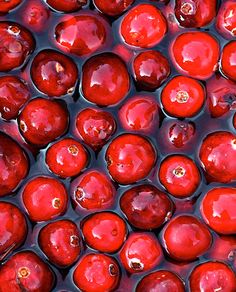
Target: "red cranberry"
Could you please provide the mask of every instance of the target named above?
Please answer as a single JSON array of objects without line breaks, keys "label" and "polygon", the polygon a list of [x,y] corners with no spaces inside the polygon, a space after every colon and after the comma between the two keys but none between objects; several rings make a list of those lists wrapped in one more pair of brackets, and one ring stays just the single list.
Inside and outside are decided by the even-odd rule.
[{"label": "red cranberry", "polygon": [[199,171],[194,161],[186,156],[180,155],[173,155],[169,156],[162,161],[159,172],[159,178],[161,183],[167,190],[170,194],[176,197],[180,198],[184,198],[190,196],[195,192],[199,185],[201,181],[201,176]]},{"label": "red cranberry", "polygon": [[54,222],[48,224],[42,228],[39,234],[39,243],[40,247],[52,263],[53,263],[59,266],[65,267],[70,265],[74,263],[77,259],[79,255],[81,250],[80,245],[80,236],[79,231],[75,223],[71,221],[67,220],[62,220]]},{"label": "red cranberry", "polygon": [[84,239],[89,246],[101,252],[110,253],[115,252],[120,249],[126,238],[127,229],[126,224],[123,219],[114,213],[108,212],[97,213],[92,215],[86,219],[82,226],[82,230]]},{"label": "red cranberry", "polygon": [[106,155],[107,167],[112,178],[116,181],[121,184],[129,184],[145,178],[149,174],[153,167],[155,163],[156,158],[156,154],[154,149],[151,143],[146,139],[141,136],[132,134],[124,134],[115,138],[110,144],[107,150]]},{"label": "red cranberry", "polygon": [[114,259],[103,254],[90,253],[84,256],[79,262],[74,272],[73,277],[76,286],[83,291],[90,292],[95,292],[114,291],[118,284],[119,283],[120,275],[119,267],[117,263]]},{"label": "red cranberry", "polygon": [[233,38],[231,37],[236,37],[236,2],[234,1],[227,0],[227,1],[222,2],[220,9],[217,15],[216,22],[216,27],[219,33],[226,38],[231,39]]},{"label": "red cranberry", "polygon": [[52,219],[62,214],[66,211],[68,198],[66,190],[63,184],[59,181],[50,177],[42,176],[34,178],[25,185],[22,195],[23,203],[31,220],[34,221],[47,221]]},{"label": "red cranberry", "polygon": [[52,7],[50,8],[52,8],[58,11],[65,12],[73,12],[78,10],[82,8],[81,7],[87,4],[87,0],[46,0],[46,3]]},{"label": "red cranberry", "polygon": [[128,189],[122,196],[120,202],[120,206],[122,210],[126,216],[130,224],[137,228],[144,229],[154,229],[160,227],[164,223],[169,220],[172,215],[173,209],[173,205],[171,201],[167,195],[163,192],[158,189],[154,186],[150,185],[141,185]]},{"label": "red cranberry", "polygon": [[84,169],[88,162],[88,155],[85,149],[82,144],[75,140],[71,138],[66,138],[59,141],[54,144],[47,150],[46,155],[46,162],[50,170],[55,174],[63,178],[70,177],[77,175]]},{"label": "red cranberry", "polygon": [[105,111],[98,109],[92,108],[88,108],[83,110],[77,115],[76,120],[76,132],[84,141],[86,143],[95,150],[101,149],[103,145],[105,145],[115,131],[116,129],[116,123],[112,115]]},{"label": "red cranberry", "polygon": [[206,32],[193,31],[183,33],[176,38],[173,43],[171,47],[171,54],[174,64],[179,72],[187,75],[194,78],[201,79],[208,79],[214,72],[217,68],[220,55],[220,50],[219,45],[216,39]]},{"label": "red cranberry", "polygon": [[152,47],[159,43],[163,38],[167,30],[167,25],[165,17],[162,14],[160,10],[156,7],[150,4],[139,4],[128,11],[126,15],[122,19],[120,30],[122,36],[125,42],[129,45],[136,46],[134,47],[148,48]]},{"label": "red cranberry", "polygon": [[119,0],[111,1],[107,2],[106,0],[94,0],[94,3],[98,10],[102,11],[101,12],[110,16],[118,16],[130,7],[129,6],[136,0]]},{"label": "red cranberry", "polygon": [[206,252],[210,248],[212,241],[212,237],[210,232],[206,226],[199,220],[195,217],[191,215],[180,215],[171,219],[164,229],[163,234],[163,244],[170,257],[182,261],[190,261],[194,260]]},{"label": "red cranberry", "polygon": [[10,11],[18,6],[22,1],[23,0],[1,0],[0,3],[1,4],[0,7],[0,15],[6,14],[10,12]]},{"label": "red cranberry", "polygon": [[27,57],[31,54],[35,47],[35,42],[33,37],[30,32],[20,25],[16,23],[12,22],[0,22],[0,37],[1,41],[0,46],[0,71],[8,71],[16,68],[22,66],[25,61]]},{"label": "red cranberry", "polygon": [[199,156],[203,167],[206,173],[207,178],[211,181],[215,181],[225,183],[236,180],[236,137],[233,133],[221,131],[222,132],[215,132],[208,135],[203,141],[200,150]]},{"label": "red cranberry", "polygon": [[87,61],[83,67],[82,89],[85,98],[89,101],[98,105],[103,106],[113,105],[119,102],[125,97],[129,90],[130,85],[129,76],[128,72],[124,63],[118,56],[112,53],[104,53],[95,56],[91,58]]},{"label": "red cranberry", "polygon": [[29,166],[28,158],[22,148],[12,139],[8,136],[1,132],[0,133],[0,154],[1,152],[0,159],[0,197],[8,194],[12,192],[26,176],[28,172]]},{"label": "red cranberry", "polygon": [[136,232],[129,235],[129,236],[122,248],[120,254],[120,258],[121,262],[126,270],[131,274],[136,273],[147,271],[151,269],[160,263],[162,259],[163,255],[161,247],[158,241],[153,234],[149,233],[140,233]]},{"label": "red cranberry", "polygon": [[235,81],[236,81],[236,41],[232,41],[230,42],[224,46],[221,57],[221,68],[223,73],[229,78]]},{"label": "red cranberry", "polygon": [[24,138],[29,142],[35,145],[40,146],[44,146],[53,141],[57,138],[64,134],[67,129],[68,125],[68,114],[67,110],[63,107],[61,103],[54,101],[42,98],[37,98],[30,101],[25,107],[21,113],[18,119],[19,127]]},{"label": "red cranberry", "polygon": [[33,82],[40,91],[49,96],[56,96],[58,97],[74,91],[74,87],[76,82],[78,78],[78,70],[76,65],[73,60],[66,56],[56,51],[52,50],[42,50],[34,59],[31,68],[31,74]]}]

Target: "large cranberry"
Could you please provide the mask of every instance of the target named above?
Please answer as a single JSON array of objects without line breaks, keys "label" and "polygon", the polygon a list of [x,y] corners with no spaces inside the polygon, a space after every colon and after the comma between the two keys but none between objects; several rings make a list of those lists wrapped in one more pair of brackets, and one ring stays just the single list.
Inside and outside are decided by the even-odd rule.
[{"label": "large cranberry", "polygon": [[229,78],[235,81],[236,81],[236,41],[232,41],[230,42],[224,46],[221,57],[221,68],[224,74]]},{"label": "large cranberry", "polygon": [[82,8],[81,7],[87,4],[87,0],[46,0],[46,3],[51,6],[51,8],[55,9],[55,10],[68,13],[69,12],[73,12],[78,10]]},{"label": "large cranberry", "polygon": [[121,0],[109,1],[109,2],[105,0],[94,0],[94,3],[95,5],[101,12],[110,16],[118,16],[130,7],[129,6],[136,0]]},{"label": "large cranberry", "polygon": [[22,1],[23,0],[0,0],[0,15],[6,14],[10,12],[10,11],[18,6]]},{"label": "large cranberry", "polygon": [[236,37],[236,3],[234,0],[232,1],[229,0],[222,2],[220,9],[218,12],[216,20],[216,28],[221,35],[228,39],[233,39],[231,38]]}]

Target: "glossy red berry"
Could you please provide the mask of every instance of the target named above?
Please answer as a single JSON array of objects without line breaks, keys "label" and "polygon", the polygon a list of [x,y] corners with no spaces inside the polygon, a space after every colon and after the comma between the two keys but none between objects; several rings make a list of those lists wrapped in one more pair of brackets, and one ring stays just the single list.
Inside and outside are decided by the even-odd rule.
[{"label": "glossy red berry", "polygon": [[231,38],[236,37],[236,2],[234,1],[227,0],[227,1],[222,2],[221,6],[218,12],[216,19],[216,28],[219,33],[224,37],[228,39],[233,39]]},{"label": "glossy red berry", "polygon": [[113,253],[120,249],[126,238],[127,229],[126,224],[123,219],[114,213],[110,212],[102,212],[100,213],[96,213],[85,219],[85,220],[82,224],[82,230],[85,242],[92,248],[97,250],[101,252],[109,253]]},{"label": "glossy red berry", "polygon": [[97,9],[101,11],[101,12],[110,16],[118,16],[121,14],[130,7],[130,5],[136,0],[121,0],[111,1],[107,2],[106,0],[94,0],[94,3]]},{"label": "glossy red berry", "polygon": [[164,17],[159,9],[153,5],[149,4],[139,4],[128,11],[121,21],[120,32],[125,42],[129,45],[137,47],[145,48],[149,48],[154,46],[158,44],[163,38],[167,30],[167,26],[165,17]]},{"label": "glossy red berry", "polygon": [[78,228],[74,222],[67,220],[59,220],[61,221],[56,221],[48,224],[41,229],[38,240],[39,241],[39,245],[42,250],[46,255],[50,261],[58,266],[65,267],[70,265],[74,263],[77,259],[80,254],[81,250],[80,243],[80,236]]},{"label": "glossy red berry", "polygon": [[0,7],[0,15],[3,15],[8,13],[15,8],[20,4],[21,4],[22,0],[1,0],[0,3],[1,4]]},{"label": "glossy red berry", "polygon": [[221,57],[221,69],[222,71],[226,76],[234,81],[236,81],[236,41],[232,41],[230,42],[224,46]]},{"label": "glossy red berry", "polygon": [[130,184],[145,178],[149,174],[153,167],[155,163],[156,157],[156,153],[151,143],[145,138],[141,136],[133,134],[124,134],[115,138],[110,144],[107,150],[106,155],[107,167],[110,174],[115,181],[121,184]]},{"label": "glossy red berry", "polygon": [[83,66],[82,89],[85,98],[89,101],[98,105],[103,106],[113,105],[121,101],[127,94],[129,90],[130,84],[129,75],[124,62],[116,55],[112,53],[104,53],[95,56],[89,59]]},{"label": "glossy red berry", "polygon": [[69,13],[67,12],[73,12],[78,10],[82,8],[82,6],[86,5],[87,4],[87,0],[46,0],[46,3],[52,8],[58,11]]},{"label": "glossy red berry", "polygon": [[22,196],[23,204],[31,220],[35,222],[43,221],[47,221],[52,219],[62,214],[66,211],[68,198],[66,190],[63,184],[59,181],[53,178],[44,176],[40,176],[30,180],[25,186],[23,190]]},{"label": "glossy red berry", "polygon": [[30,101],[25,107],[18,118],[18,122],[20,130],[22,135],[28,142],[41,147],[46,145],[54,140],[64,134],[67,129],[68,125],[68,113],[66,108],[59,102],[46,99],[42,98],[37,98]]},{"label": "glossy red berry", "polygon": [[152,185],[141,185],[131,188],[124,192],[120,200],[120,205],[121,209],[126,216],[130,224],[137,228],[144,229],[148,230],[158,228],[171,218],[173,211],[173,205],[171,201],[167,195]]}]

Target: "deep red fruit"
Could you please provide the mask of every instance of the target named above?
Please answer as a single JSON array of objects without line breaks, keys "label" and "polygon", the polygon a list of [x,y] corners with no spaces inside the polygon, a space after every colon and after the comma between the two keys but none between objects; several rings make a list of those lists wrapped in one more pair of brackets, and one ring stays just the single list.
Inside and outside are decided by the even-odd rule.
[{"label": "deep red fruit", "polygon": [[191,77],[204,80],[209,78],[214,72],[217,68],[220,55],[220,48],[217,40],[208,33],[196,31],[182,33],[176,38],[170,48],[170,53],[173,60],[173,63],[178,71]]},{"label": "deep red fruit", "polygon": [[55,174],[63,178],[70,177],[77,175],[85,168],[88,162],[88,156],[87,152],[81,143],[71,138],[65,138],[50,146],[46,153],[46,162],[50,170]]},{"label": "deep red fruit", "polygon": [[94,3],[98,10],[102,11],[101,12],[110,16],[118,16],[130,7],[129,6],[136,0],[121,0],[109,1],[109,2],[105,0],[94,0]]},{"label": "deep red fruit", "polygon": [[141,136],[132,134],[124,134],[115,138],[110,144],[106,152],[106,156],[107,166],[110,174],[114,180],[121,184],[130,184],[145,178],[149,174],[153,167],[155,163],[156,158],[156,154],[154,149],[151,143],[146,139]]},{"label": "deep red fruit", "polygon": [[27,182],[24,188],[22,195],[23,203],[31,220],[35,222],[43,221],[47,221],[52,219],[64,213],[67,207],[67,203],[68,199],[66,190],[63,184],[59,181],[53,178],[44,176],[39,176]]},{"label": "deep red fruit", "polygon": [[198,265],[192,272],[189,279],[191,291],[197,292],[206,291],[218,291],[231,292],[236,291],[236,277],[234,273],[229,266],[223,263],[219,262],[205,262],[205,263]]},{"label": "deep red fruit", "polygon": [[28,142],[41,147],[46,145],[54,140],[64,134],[67,129],[68,125],[68,113],[66,108],[59,102],[46,99],[42,98],[37,98],[30,101],[25,107],[19,116],[18,121],[19,127],[23,136]]},{"label": "deep red fruit", "polygon": [[232,41],[230,42],[224,46],[221,57],[221,68],[223,73],[229,78],[235,81],[236,81],[236,41]]},{"label": "deep red fruit", "polygon": [[0,133],[0,154],[1,152],[0,159],[0,197],[8,194],[12,192],[26,176],[28,172],[29,166],[28,158],[22,148],[12,139],[8,136],[1,132]]},{"label": "deep red fruit", "polygon": [[172,215],[173,211],[173,205],[171,201],[167,195],[152,185],[141,185],[131,188],[124,192],[120,200],[120,206],[123,212],[126,216],[130,224],[137,228],[144,229],[148,230],[158,228],[164,223],[170,219]]},{"label": "deep red fruit", "polygon": [[73,276],[74,281],[76,286],[83,291],[90,292],[95,292],[114,291],[118,284],[119,283],[120,275],[119,267],[117,263],[114,259],[103,254],[90,253],[84,256],[79,262],[75,269]]},{"label": "deep red fruit", "polygon": [[167,30],[167,26],[165,17],[162,14],[160,10],[156,7],[150,4],[139,4],[128,11],[121,21],[120,32],[125,42],[129,45],[136,46],[134,47],[148,48],[152,47],[159,43],[163,38]]},{"label": "deep red fruit", "polygon": [[203,167],[206,173],[207,180],[214,181],[225,183],[236,180],[236,135],[232,133],[224,131],[219,132],[215,132],[208,135],[203,141],[200,150],[199,156]]},{"label": "deep red fruit", "polygon": [[48,224],[42,228],[39,234],[39,245],[42,250],[46,255],[51,262],[59,266],[64,267],[68,266],[74,263],[77,259],[81,251],[80,244],[80,236],[79,231],[75,223],[71,221],[67,220],[62,220],[54,222]]},{"label": "deep red fruit", "polygon": [[18,6],[22,1],[23,0],[0,0],[0,15],[6,14],[10,12],[10,11]]},{"label": "deep red fruit", "polygon": [[141,95],[143,96],[134,96],[126,101],[119,110],[118,114],[120,122],[123,128],[128,131],[136,131],[145,133],[149,133],[156,130],[159,126],[159,107],[157,101],[151,96],[147,96]]},{"label": "deep red fruit", "polygon": [[103,106],[113,105],[121,101],[125,97],[129,90],[130,84],[129,75],[124,62],[116,55],[112,53],[102,53],[91,58],[84,64],[83,69],[82,88],[84,96],[87,100],[98,105]]},{"label": "deep red fruit", "polygon": [[179,215],[169,221],[165,227],[162,236],[163,240],[163,244],[166,250],[170,256],[174,259],[181,261],[192,261],[194,260],[203,254],[210,248],[212,241],[212,237],[210,232],[206,226],[197,218],[191,215]]},{"label": "deep red fruit", "polygon": [[31,68],[31,76],[33,81],[35,85],[40,91],[49,96],[54,96],[58,97],[67,94],[71,94],[74,90],[75,85],[78,78],[78,70],[76,65],[73,60],[63,54],[53,50],[44,50],[37,54],[32,63]]},{"label": "deep red fruit", "polygon": [[81,7],[87,4],[87,0],[46,0],[46,3],[52,7],[54,9],[58,11],[65,12],[73,12],[78,10],[82,8]]},{"label": "deep red fruit", "polygon": [[114,200],[115,193],[115,189],[113,185],[107,176],[100,171],[91,169],[90,170],[77,178],[72,182],[70,192],[74,203],[76,207],[79,207],[79,211],[84,210],[100,210],[105,209],[109,207],[113,204]]},{"label": "deep red fruit", "polygon": [[201,181],[201,176],[199,171],[194,161],[186,156],[180,155],[173,155],[169,156],[163,160],[160,166],[159,173],[159,179],[161,183],[167,190],[170,194],[178,198],[183,198],[191,196],[195,192],[199,185]]},{"label": "deep red fruit", "polygon": [[227,1],[222,2],[220,9],[218,12],[216,19],[216,28],[220,34],[224,37],[228,39],[233,39],[231,38],[236,37],[236,2],[234,1],[227,0]]},{"label": "deep red fruit", "polygon": [[163,255],[161,247],[158,241],[152,233],[142,233],[134,232],[136,233],[131,233],[122,248],[120,254],[120,258],[121,262],[126,270],[131,274],[136,273],[147,271],[151,269],[160,263],[162,259]]},{"label": "deep red fruit", "polygon": [[0,230],[0,260],[2,261],[5,257],[7,255],[14,250],[20,246],[24,241],[26,237],[27,233],[27,224],[24,216],[20,210],[14,205],[10,203],[4,202],[0,202],[0,223],[1,221]]},{"label": "deep red fruit", "polygon": [[104,145],[105,145],[115,131],[116,129],[116,123],[112,115],[105,111],[98,109],[92,108],[88,108],[83,110],[77,115],[76,120],[76,134],[83,139],[86,144],[87,144],[95,150],[100,149]]},{"label": "deep red fruit", "polygon": [[90,216],[90,217],[86,218],[82,225],[82,230],[85,242],[91,247],[101,252],[109,253],[113,253],[120,249],[126,238],[127,229],[126,224],[123,219],[114,213],[108,212],[100,212],[102,213],[97,213]]},{"label": "deep red fruit", "polygon": [[33,51],[35,47],[35,42],[33,37],[29,31],[25,28],[18,24],[13,22],[0,22],[0,40],[1,38],[0,46],[0,71],[8,71],[19,67],[25,63],[26,59]]},{"label": "deep red fruit", "polygon": [[236,234],[236,218],[235,214],[236,202],[236,188],[224,187],[220,187],[212,189],[203,197],[200,208],[202,216],[205,221],[212,229],[221,234]]},{"label": "deep red fruit", "polygon": [[22,251],[12,256],[5,264],[1,266],[0,271],[0,291],[11,291],[17,292],[24,291],[41,292],[39,291],[49,292],[51,291],[54,283],[54,277],[53,273],[46,263],[43,262],[34,252],[30,251]]}]

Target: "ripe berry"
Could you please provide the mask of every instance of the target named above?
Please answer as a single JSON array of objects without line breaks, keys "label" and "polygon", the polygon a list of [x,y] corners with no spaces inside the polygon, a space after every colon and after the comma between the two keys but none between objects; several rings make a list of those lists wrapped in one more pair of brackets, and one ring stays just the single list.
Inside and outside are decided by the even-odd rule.
[{"label": "ripe berry", "polygon": [[66,108],[59,102],[46,99],[42,98],[37,98],[30,101],[25,107],[21,113],[18,119],[19,128],[20,128],[22,136],[30,143],[42,147],[53,141],[57,138],[64,134],[67,129],[68,125],[68,113]]},{"label": "ripe berry", "polygon": [[16,8],[20,3],[21,5],[22,0],[1,0],[0,11],[0,15],[3,15],[9,13],[12,9]]},{"label": "ripe berry", "polygon": [[163,244],[170,257],[176,260],[183,261],[192,261],[194,260],[203,254],[210,248],[212,241],[212,237],[210,232],[206,226],[197,218],[191,215],[179,215],[168,222],[164,229],[162,236],[163,240]]},{"label": "ripe berry", "polygon": [[106,152],[107,167],[110,174],[114,180],[121,184],[130,184],[145,178],[149,174],[153,167],[155,163],[156,158],[156,154],[154,149],[151,143],[146,139],[141,136],[132,134],[124,134],[115,138],[110,144]]},{"label": "ripe berry", "polygon": [[74,272],[73,277],[75,284],[80,290],[88,292],[95,292],[114,291],[119,283],[120,275],[119,267],[116,261],[112,258],[103,254],[90,253],[84,256],[78,263],[76,267]]},{"label": "ripe berry", "polygon": [[80,236],[79,231],[75,223],[71,221],[67,220],[62,220],[54,222],[48,224],[42,228],[39,234],[39,245],[43,252],[44,252],[51,262],[59,266],[64,267],[68,266],[74,263],[77,259],[81,251],[80,244]]},{"label": "ripe berry", "polygon": [[82,8],[81,7],[87,4],[87,0],[46,0],[46,3],[51,6],[51,8],[55,9],[55,10],[68,13],[69,12],[73,12],[78,10]]},{"label": "ripe berry", "polygon": [[236,41],[232,41],[230,42],[224,46],[221,57],[221,68],[223,73],[229,78],[235,81],[236,81]]},{"label": "ripe berry", "polygon": [[118,16],[130,7],[129,6],[136,0],[125,0],[111,1],[107,2],[106,0],[94,0],[94,3],[97,9],[101,11],[101,12],[110,16]]},{"label": "ripe berry", "polygon": [[125,65],[123,61],[116,55],[112,53],[102,53],[91,58],[84,64],[83,69],[82,88],[84,96],[87,100],[98,105],[103,106],[113,105],[121,101],[127,94],[129,90],[130,84],[129,75]]},{"label": "ripe berry", "polygon": [[142,233],[134,232],[136,233],[131,233],[122,248],[120,254],[120,258],[121,262],[126,270],[131,274],[136,273],[147,271],[151,269],[157,265],[161,262],[163,256],[161,247],[158,241],[152,233]]},{"label": "ripe berry", "polygon": [[234,1],[227,0],[222,3],[219,11],[218,12],[216,19],[216,28],[219,33],[224,37],[228,39],[233,39],[231,38],[236,37],[236,2]]},{"label": "ripe berry", "polygon": [[85,168],[88,162],[88,155],[85,149],[82,144],[75,140],[71,138],[65,138],[60,140],[49,147],[46,153],[46,162],[50,170],[55,174],[63,178],[70,177],[77,175]]},{"label": "ripe berry", "polygon": [[122,210],[126,216],[130,224],[137,228],[144,229],[148,230],[158,228],[167,221],[169,220],[172,215],[173,211],[173,205],[171,201],[167,195],[163,192],[156,188],[154,185],[141,185],[131,188],[124,192],[120,200],[120,206]]},{"label": "ripe berry", "polygon": [[139,4],[128,11],[121,21],[120,32],[125,42],[129,45],[136,46],[134,47],[148,48],[152,47],[158,44],[163,38],[167,30],[167,25],[166,20],[159,9],[154,6],[150,4]]},{"label": "ripe berry", "polygon": [[220,50],[219,45],[216,39],[206,32],[193,31],[183,33],[176,38],[173,43],[170,49],[170,53],[174,64],[176,68],[180,73],[185,74],[193,78],[202,79],[204,80],[209,78],[214,72],[217,68],[218,61],[220,56]]},{"label": "ripe berry", "polygon": [[44,176],[39,176],[27,182],[23,190],[22,197],[24,206],[26,209],[29,216],[32,221],[36,222],[43,221],[47,221],[52,219],[62,214],[66,211],[68,198],[66,190],[63,184],[59,181],[53,178]]},{"label": "ripe berry", "polygon": [[126,224],[123,219],[114,213],[108,212],[100,212],[102,213],[97,213],[90,216],[90,217],[86,218],[82,225],[82,230],[85,242],[92,248],[97,250],[101,252],[109,253],[113,253],[120,249],[126,238],[127,229]]}]

